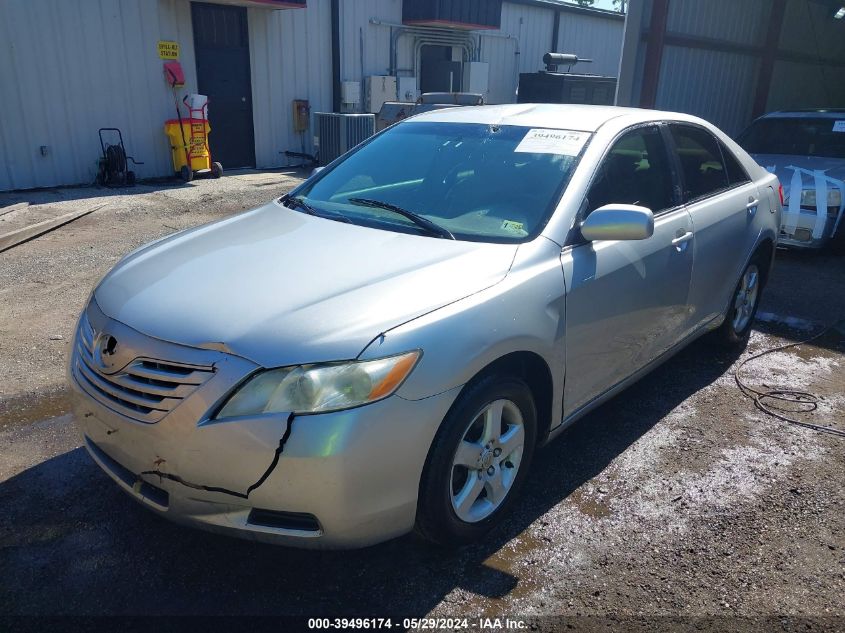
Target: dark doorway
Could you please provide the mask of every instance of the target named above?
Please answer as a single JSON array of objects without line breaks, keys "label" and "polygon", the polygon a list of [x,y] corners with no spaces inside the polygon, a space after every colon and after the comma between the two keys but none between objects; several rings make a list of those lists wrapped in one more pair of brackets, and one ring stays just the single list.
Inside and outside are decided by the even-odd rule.
[{"label": "dark doorway", "polygon": [[255,166],[255,155],[250,72],[249,43],[246,8],[202,3],[191,3],[198,87],[200,93],[209,96],[209,121],[211,128],[209,143],[213,160],[221,162],[226,169]]},{"label": "dark doorway", "polygon": [[420,89],[421,93],[432,92],[460,92],[462,88],[462,63],[452,61],[452,46],[426,45],[420,49]]}]

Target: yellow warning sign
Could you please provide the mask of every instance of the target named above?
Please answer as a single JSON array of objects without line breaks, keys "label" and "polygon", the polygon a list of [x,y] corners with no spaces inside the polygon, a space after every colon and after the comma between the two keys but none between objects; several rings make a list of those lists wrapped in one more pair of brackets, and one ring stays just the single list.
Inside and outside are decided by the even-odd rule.
[{"label": "yellow warning sign", "polygon": [[174,60],[179,58],[179,46],[178,42],[172,41],[158,41],[158,51],[161,59],[172,59]]}]

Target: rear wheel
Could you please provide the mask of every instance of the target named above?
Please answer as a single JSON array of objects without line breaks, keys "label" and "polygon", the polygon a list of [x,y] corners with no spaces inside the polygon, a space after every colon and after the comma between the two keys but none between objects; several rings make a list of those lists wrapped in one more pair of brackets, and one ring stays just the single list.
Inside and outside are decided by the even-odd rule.
[{"label": "rear wheel", "polygon": [[446,545],[457,545],[478,540],[498,523],[505,514],[522,486],[534,452],[537,431],[536,410],[530,388],[519,378],[492,375],[472,384],[463,392],[446,417],[431,447],[421,480],[416,529],[427,540]]},{"label": "rear wheel", "polygon": [[221,177],[223,173],[223,168],[221,162],[213,162],[211,166],[211,174],[213,178],[217,179]]},{"label": "rear wheel", "polygon": [[194,176],[193,170],[189,167],[187,165],[183,165],[180,170],[180,176],[183,181],[187,183],[193,180]]},{"label": "rear wheel", "polygon": [[839,255],[845,255],[845,222],[841,222],[836,232],[831,239],[830,244],[830,249],[832,253]]},{"label": "rear wheel", "polygon": [[745,346],[750,336],[751,327],[759,305],[764,279],[764,264],[761,256],[755,256],[745,269],[737,285],[724,322],[716,333],[721,342],[728,346]]}]

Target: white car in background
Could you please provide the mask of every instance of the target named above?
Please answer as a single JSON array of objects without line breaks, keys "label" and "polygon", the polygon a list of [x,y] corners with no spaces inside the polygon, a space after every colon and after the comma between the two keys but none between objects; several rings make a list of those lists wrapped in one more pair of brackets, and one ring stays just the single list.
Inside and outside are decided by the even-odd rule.
[{"label": "white car in background", "polygon": [[777,175],[783,187],[784,211],[779,244],[799,248],[819,249],[830,243],[839,252],[845,252],[845,223],[842,218],[845,207],[845,109],[833,110],[808,110],[770,113],[756,120],[738,137],[737,141],[759,164]]}]

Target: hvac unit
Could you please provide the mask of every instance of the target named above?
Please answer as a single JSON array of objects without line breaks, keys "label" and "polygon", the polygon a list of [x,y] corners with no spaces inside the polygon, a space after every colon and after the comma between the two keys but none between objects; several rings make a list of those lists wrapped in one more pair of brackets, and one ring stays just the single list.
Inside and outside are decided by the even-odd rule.
[{"label": "hvac unit", "polygon": [[374,134],[375,130],[375,114],[345,114],[316,112],[314,116],[315,143],[319,152],[319,163],[324,166],[348,151]]}]

